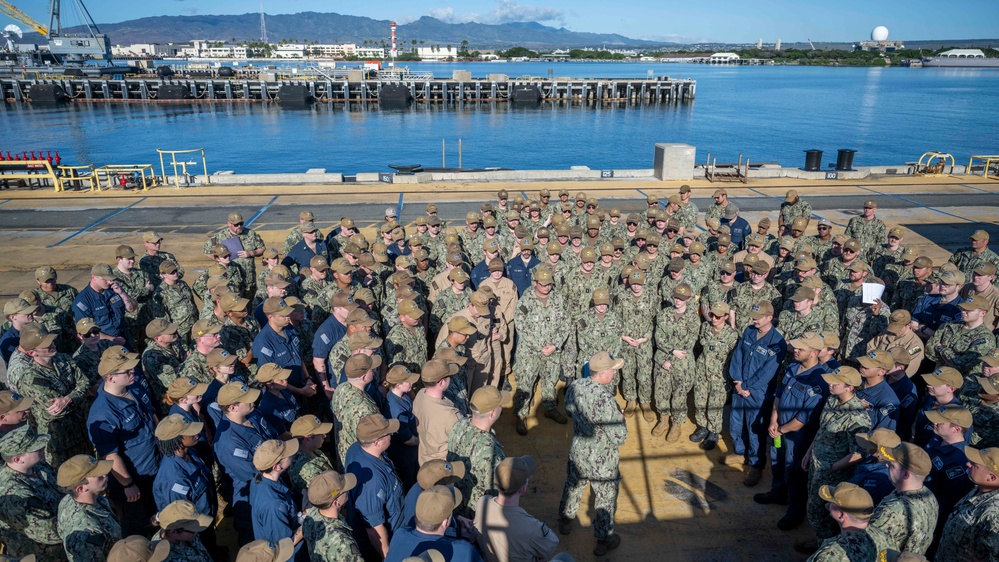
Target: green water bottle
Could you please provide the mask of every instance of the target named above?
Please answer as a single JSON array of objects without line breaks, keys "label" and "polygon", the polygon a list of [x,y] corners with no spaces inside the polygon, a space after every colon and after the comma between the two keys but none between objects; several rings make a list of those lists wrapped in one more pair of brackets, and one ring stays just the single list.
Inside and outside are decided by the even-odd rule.
[{"label": "green water bottle", "polygon": [[778,449],[781,448],[782,442],[782,437],[783,436],[779,435],[773,439],[773,441],[774,447]]}]

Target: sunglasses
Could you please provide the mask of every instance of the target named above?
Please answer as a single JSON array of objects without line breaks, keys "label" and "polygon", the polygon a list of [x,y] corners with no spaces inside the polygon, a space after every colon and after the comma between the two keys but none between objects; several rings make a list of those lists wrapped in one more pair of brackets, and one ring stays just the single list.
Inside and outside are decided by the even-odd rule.
[{"label": "sunglasses", "polygon": [[95,329],[97,330],[92,330],[83,335],[86,337],[92,337],[99,336],[101,332],[99,329]]}]

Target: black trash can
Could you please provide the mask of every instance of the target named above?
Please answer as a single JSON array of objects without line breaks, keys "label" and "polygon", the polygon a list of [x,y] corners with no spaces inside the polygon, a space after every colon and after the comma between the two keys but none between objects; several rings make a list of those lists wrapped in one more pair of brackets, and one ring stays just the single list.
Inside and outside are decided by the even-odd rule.
[{"label": "black trash can", "polygon": [[857,151],[853,149],[839,149],[837,158],[836,167],[836,171],[851,171],[852,169],[853,160],[854,156]]},{"label": "black trash can", "polygon": [[820,150],[814,149],[804,150],[806,156],[804,169],[807,171],[820,171],[822,166],[822,156],[823,152]]}]

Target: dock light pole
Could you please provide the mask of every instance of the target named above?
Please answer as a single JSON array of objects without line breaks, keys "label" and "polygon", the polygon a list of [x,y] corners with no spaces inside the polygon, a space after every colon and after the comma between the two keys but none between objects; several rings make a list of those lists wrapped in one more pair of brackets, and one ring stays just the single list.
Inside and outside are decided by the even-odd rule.
[{"label": "dock light pole", "polygon": [[394,67],[396,62],[397,54],[397,50],[396,31],[397,25],[395,21],[390,22],[391,36],[391,49],[390,53],[391,61],[390,66]]}]

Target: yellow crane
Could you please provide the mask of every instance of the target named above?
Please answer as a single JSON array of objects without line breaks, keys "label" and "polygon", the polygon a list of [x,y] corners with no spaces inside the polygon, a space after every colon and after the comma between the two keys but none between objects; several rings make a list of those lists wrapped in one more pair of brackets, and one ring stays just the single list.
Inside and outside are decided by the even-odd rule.
[{"label": "yellow crane", "polygon": [[48,36],[48,28],[35,20],[10,3],[6,0],[0,0],[0,12],[9,17],[28,26],[34,31],[44,36]]}]

